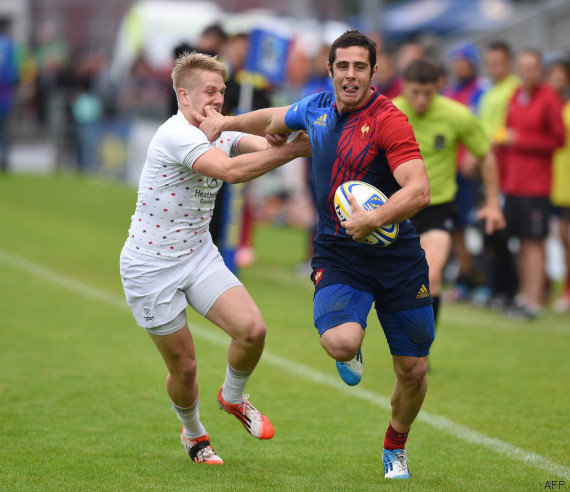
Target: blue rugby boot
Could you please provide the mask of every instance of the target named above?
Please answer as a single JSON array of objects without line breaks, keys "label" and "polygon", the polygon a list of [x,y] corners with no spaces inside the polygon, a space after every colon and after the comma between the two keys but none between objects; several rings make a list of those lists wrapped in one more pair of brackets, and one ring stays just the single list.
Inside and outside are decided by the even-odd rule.
[{"label": "blue rugby boot", "polygon": [[392,451],[384,448],[382,456],[385,474],[385,478],[396,479],[406,479],[410,478],[408,462],[405,449],[396,449]]},{"label": "blue rugby boot", "polygon": [[352,386],[357,385],[360,381],[362,377],[363,371],[363,360],[361,348],[360,347],[356,355],[352,360],[345,362],[341,362],[337,361],[336,364],[338,372],[342,380],[348,385]]}]

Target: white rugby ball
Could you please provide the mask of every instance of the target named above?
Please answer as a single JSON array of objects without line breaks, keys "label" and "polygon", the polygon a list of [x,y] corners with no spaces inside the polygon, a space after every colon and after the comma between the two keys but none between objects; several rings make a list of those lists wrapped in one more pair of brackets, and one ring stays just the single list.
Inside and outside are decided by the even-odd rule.
[{"label": "white rugby ball", "polygon": [[[340,185],[337,189],[334,196],[334,205],[337,216],[342,222],[351,218],[352,208],[348,199],[348,194],[352,194],[355,198],[358,204],[365,210],[372,210],[384,204],[388,199],[382,192],[370,184],[360,181],[349,181]],[[398,223],[384,225],[374,230],[372,234],[363,241],[368,244],[375,245],[382,247],[388,246],[396,240],[399,231],[399,227]]]}]

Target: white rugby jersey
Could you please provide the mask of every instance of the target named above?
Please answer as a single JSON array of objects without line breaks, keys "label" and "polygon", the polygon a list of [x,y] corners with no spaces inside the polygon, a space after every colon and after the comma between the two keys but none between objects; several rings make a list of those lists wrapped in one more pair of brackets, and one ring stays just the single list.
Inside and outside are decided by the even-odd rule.
[{"label": "white rugby jersey", "polygon": [[140,178],[136,210],[132,217],[126,247],[140,253],[160,257],[179,258],[193,253],[205,243],[208,236],[216,195],[222,184],[221,180],[200,175],[192,170],[195,161],[214,146],[219,148],[232,157],[238,155],[238,143],[244,134],[237,132],[223,132],[215,142],[210,143],[203,132],[191,125],[180,112],[168,119],[157,131],[150,143],[145,164]]}]

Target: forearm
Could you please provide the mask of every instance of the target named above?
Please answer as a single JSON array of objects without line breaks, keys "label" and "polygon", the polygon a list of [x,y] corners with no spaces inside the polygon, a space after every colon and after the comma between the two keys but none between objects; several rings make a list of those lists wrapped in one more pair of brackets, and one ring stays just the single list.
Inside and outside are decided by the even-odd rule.
[{"label": "forearm", "polygon": [[413,216],[428,205],[430,200],[430,193],[429,188],[421,184],[405,186],[391,196],[389,200],[383,205],[374,210],[376,223],[376,227],[397,222],[400,222]]},{"label": "forearm", "polygon": [[281,113],[282,108],[266,108],[236,116],[227,116],[223,118],[221,131],[237,131],[262,136],[269,134],[274,134],[287,132],[288,130],[283,121],[280,122],[276,116]]},{"label": "forearm", "polygon": [[233,184],[238,183],[246,182],[258,177],[290,161],[299,156],[288,144],[283,146],[275,147],[263,151],[240,155],[229,160],[225,175],[225,181]]},{"label": "forearm", "polygon": [[481,174],[485,189],[486,203],[494,205],[499,203],[499,174],[496,159],[494,153],[490,150],[486,155],[481,162]]}]

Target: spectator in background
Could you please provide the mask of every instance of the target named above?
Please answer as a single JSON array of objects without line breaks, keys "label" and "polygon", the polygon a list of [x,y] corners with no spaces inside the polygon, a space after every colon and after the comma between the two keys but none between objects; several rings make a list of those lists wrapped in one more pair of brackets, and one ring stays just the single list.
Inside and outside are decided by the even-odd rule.
[{"label": "spectator in background", "polygon": [[447,90],[445,95],[469,107],[472,112],[476,114],[478,113],[480,99],[488,87],[485,81],[479,77],[479,56],[475,47],[468,44],[461,43],[453,47],[449,54],[451,61],[451,67],[453,82]]},{"label": "spectator in background", "polygon": [[[248,72],[245,68],[249,46],[249,35],[245,33],[238,33],[228,39],[221,54],[224,59],[229,65],[230,75],[226,83],[226,90],[222,112],[228,115],[239,114],[245,108],[240,108],[240,104],[244,101],[242,93],[243,88],[247,83],[253,86],[251,101],[251,107],[246,109],[257,109],[269,106],[271,99],[270,87],[267,81],[262,76]],[[249,185],[245,184],[243,212],[240,234],[239,245],[235,253],[235,262],[237,267],[245,267],[251,265],[255,260],[255,253],[253,245],[253,234],[255,217],[252,208]],[[217,196],[214,214],[210,229],[215,242],[219,244],[222,233],[222,223],[221,218],[222,210],[226,208],[225,203],[228,199],[227,184],[224,184]]]},{"label": "spectator in background", "polygon": [[[487,45],[484,54],[485,67],[492,84],[488,91],[481,97],[479,112],[481,122],[490,141],[495,142],[495,134],[502,133],[500,129],[504,129],[509,101],[520,83],[520,79],[512,73],[512,53],[509,45],[501,41],[497,41]],[[485,255],[488,261],[490,300],[482,299],[498,309],[516,309],[514,298],[519,286],[514,254],[510,250],[508,246],[509,235],[508,228],[485,237]],[[498,166],[501,192],[504,193],[504,173],[506,148],[494,144],[494,149]]]},{"label": "spectator in background", "polygon": [[553,168],[551,201],[560,211],[558,226],[559,234],[564,250],[566,276],[561,297],[555,302],[554,309],[559,312],[570,311],[570,98],[569,88],[570,84],[570,60],[559,60],[550,65],[548,72],[548,82],[559,95],[564,103],[563,110],[563,117],[566,133],[566,143],[564,147],[555,151],[553,159]]},{"label": "spectator in background", "polygon": [[93,89],[92,77],[85,76],[80,81],[80,86],[77,94],[72,102],[71,110],[73,120],[75,124],[75,132],[78,170],[81,172],[88,170],[93,170],[98,164],[98,154],[99,134],[100,130],[99,125],[101,119],[103,115],[103,104],[101,98],[97,95]]},{"label": "spectator in background", "polygon": [[376,84],[375,84],[379,92],[390,99],[393,99],[399,95],[400,95],[402,88],[402,78],[396,71],[396,67],[394,57],[394,52],[392,49],[385,47],[380,52],[378,58],[378,63],[379,69],[375,78]]},{"label": "spectator in background", "polygon": [[141,54],[134,62],[130,70],[129,76],[125,84],[121,89],[121,95],[119,103],[123,112],[133,117],[156,119],[161,118],[165,116],[165,103],[169,98],[168,88],[162,75],[155,70],[149,63],[144,54]]},{"label": "spectator in background", "polygon": [[301,99],[320,92],[326,92],[334,90],[334,84],[328,72],[327,67],[330,45],[328,44],[323,44],[311,61],[311,70],[307,80],[301,90],[299,97]]},{"label": "spectator in background", "polygon": [[49,113],[60,110],[60,100],[54,96],[70,62],[70,50],[65,40],[58,36],[58,31],[55,25],[50,22],[46,22],[39,27],[37,39],[36,61],[38,69],[37,88],[36,94],[38,109],[38,118],[41,124],[46,125],[55,116]]},{"label": "spectator in background", "polygon": [[[476,222],[476,208],[480,183],[477,159],[462,146],[459,146],[457,156],[457,191],[455,199],[455,204],[457,211],[457,223],[453,235],[453,252],[459,266],[459,272],[454,297],[460,299],[467,297],[475,285],[472,256],[466,245],[465,238],[465,229]],[[463,43],[454,46],[449,53],[451,61],[452,82],[445,92],[446,96],[468,107],[477,116],[480,99],[488,85],[479,76],[479,57],[475,46]]]},{"label": "spectator in background", "polygon": [[225,114],[232,115],[238,113],[241,93],[243,87],[246,82],[250,82],[253,86],[252,109],[258,109],[269,106],[271,101],[270,87],[267,81],[261,76],[250,73],[245,68],[249,46],[249,35],[245,33],[240,33],[229,38],[227,43],[222,53],[223,59],[228,63],[230,71],[230,75],[226,85],[227,86],[223,111]]},{"label": "spectator in background", "polygon": [[398,50],[396,57],[396,65],[397,73],[401,75],[410,62],[421,58],[426,56],[426,51],[424,47],[420,44],[414,41],[409,41],[402,44]]},{"label": "spectator in background", "polygon": [[517,60],[517,67],[521,80],[521,85],[514,93],[509,103],[505,130],[498,140],[506,149],[504,176],[505,212],[510,233],[520,239],[519,268],[522,295],[520,315],[527,319],[533,319],[539,316],[543,297],[545,281],[545,244],[551,212],[550,200],[552,168],[552,157],[555,150],[565,143],[565,131],[561,113],[562,109],[562,102],[556,92],[543,81],[543,69],[541,53],[532,49],[526,49],[519,53]]},{"label": "spectator in background", "polygon": [[213,56],[219,55],[223,50],[228,38],[227,34],[223,29],[220,24],[216,23],[206,27],[202,32],[196,46],[196,51]]},{"label": "spectator in background", "polygon": [[8,160],[9,156],[9,141],[8,118],[15,100],[17,86],[19,78],[14,44],[11,38],[5,32],[5,27],[0,28],[0,172],[4,173],[8,171],[9,164]]},{"label": "spectator in background", "polygon": [[[322,92],[334,91],[334,83],[328,72],[327,66],[330,48],[330,44],[323,44],[311,61],[311,72],[306,83],[302,88],[299,95],[299,99],[303,99],[314,94]],[[312,269],[311,263],[314,252],[313,247],[313,241],[317,233],[317,217],[315,212],[313,222],[307,229],[306,255],[304,261],[297,267],[296,272],[299,276],[304,277],[310,276]],[[314,201],[315,192],[313,182],[311,178],[312,174],[312,158],[307,158],[304,166],[305,170],[305,182],[306,186],[310,191],[311,196],[308,202],[312,204],[316,213],[316,204]]]}]

